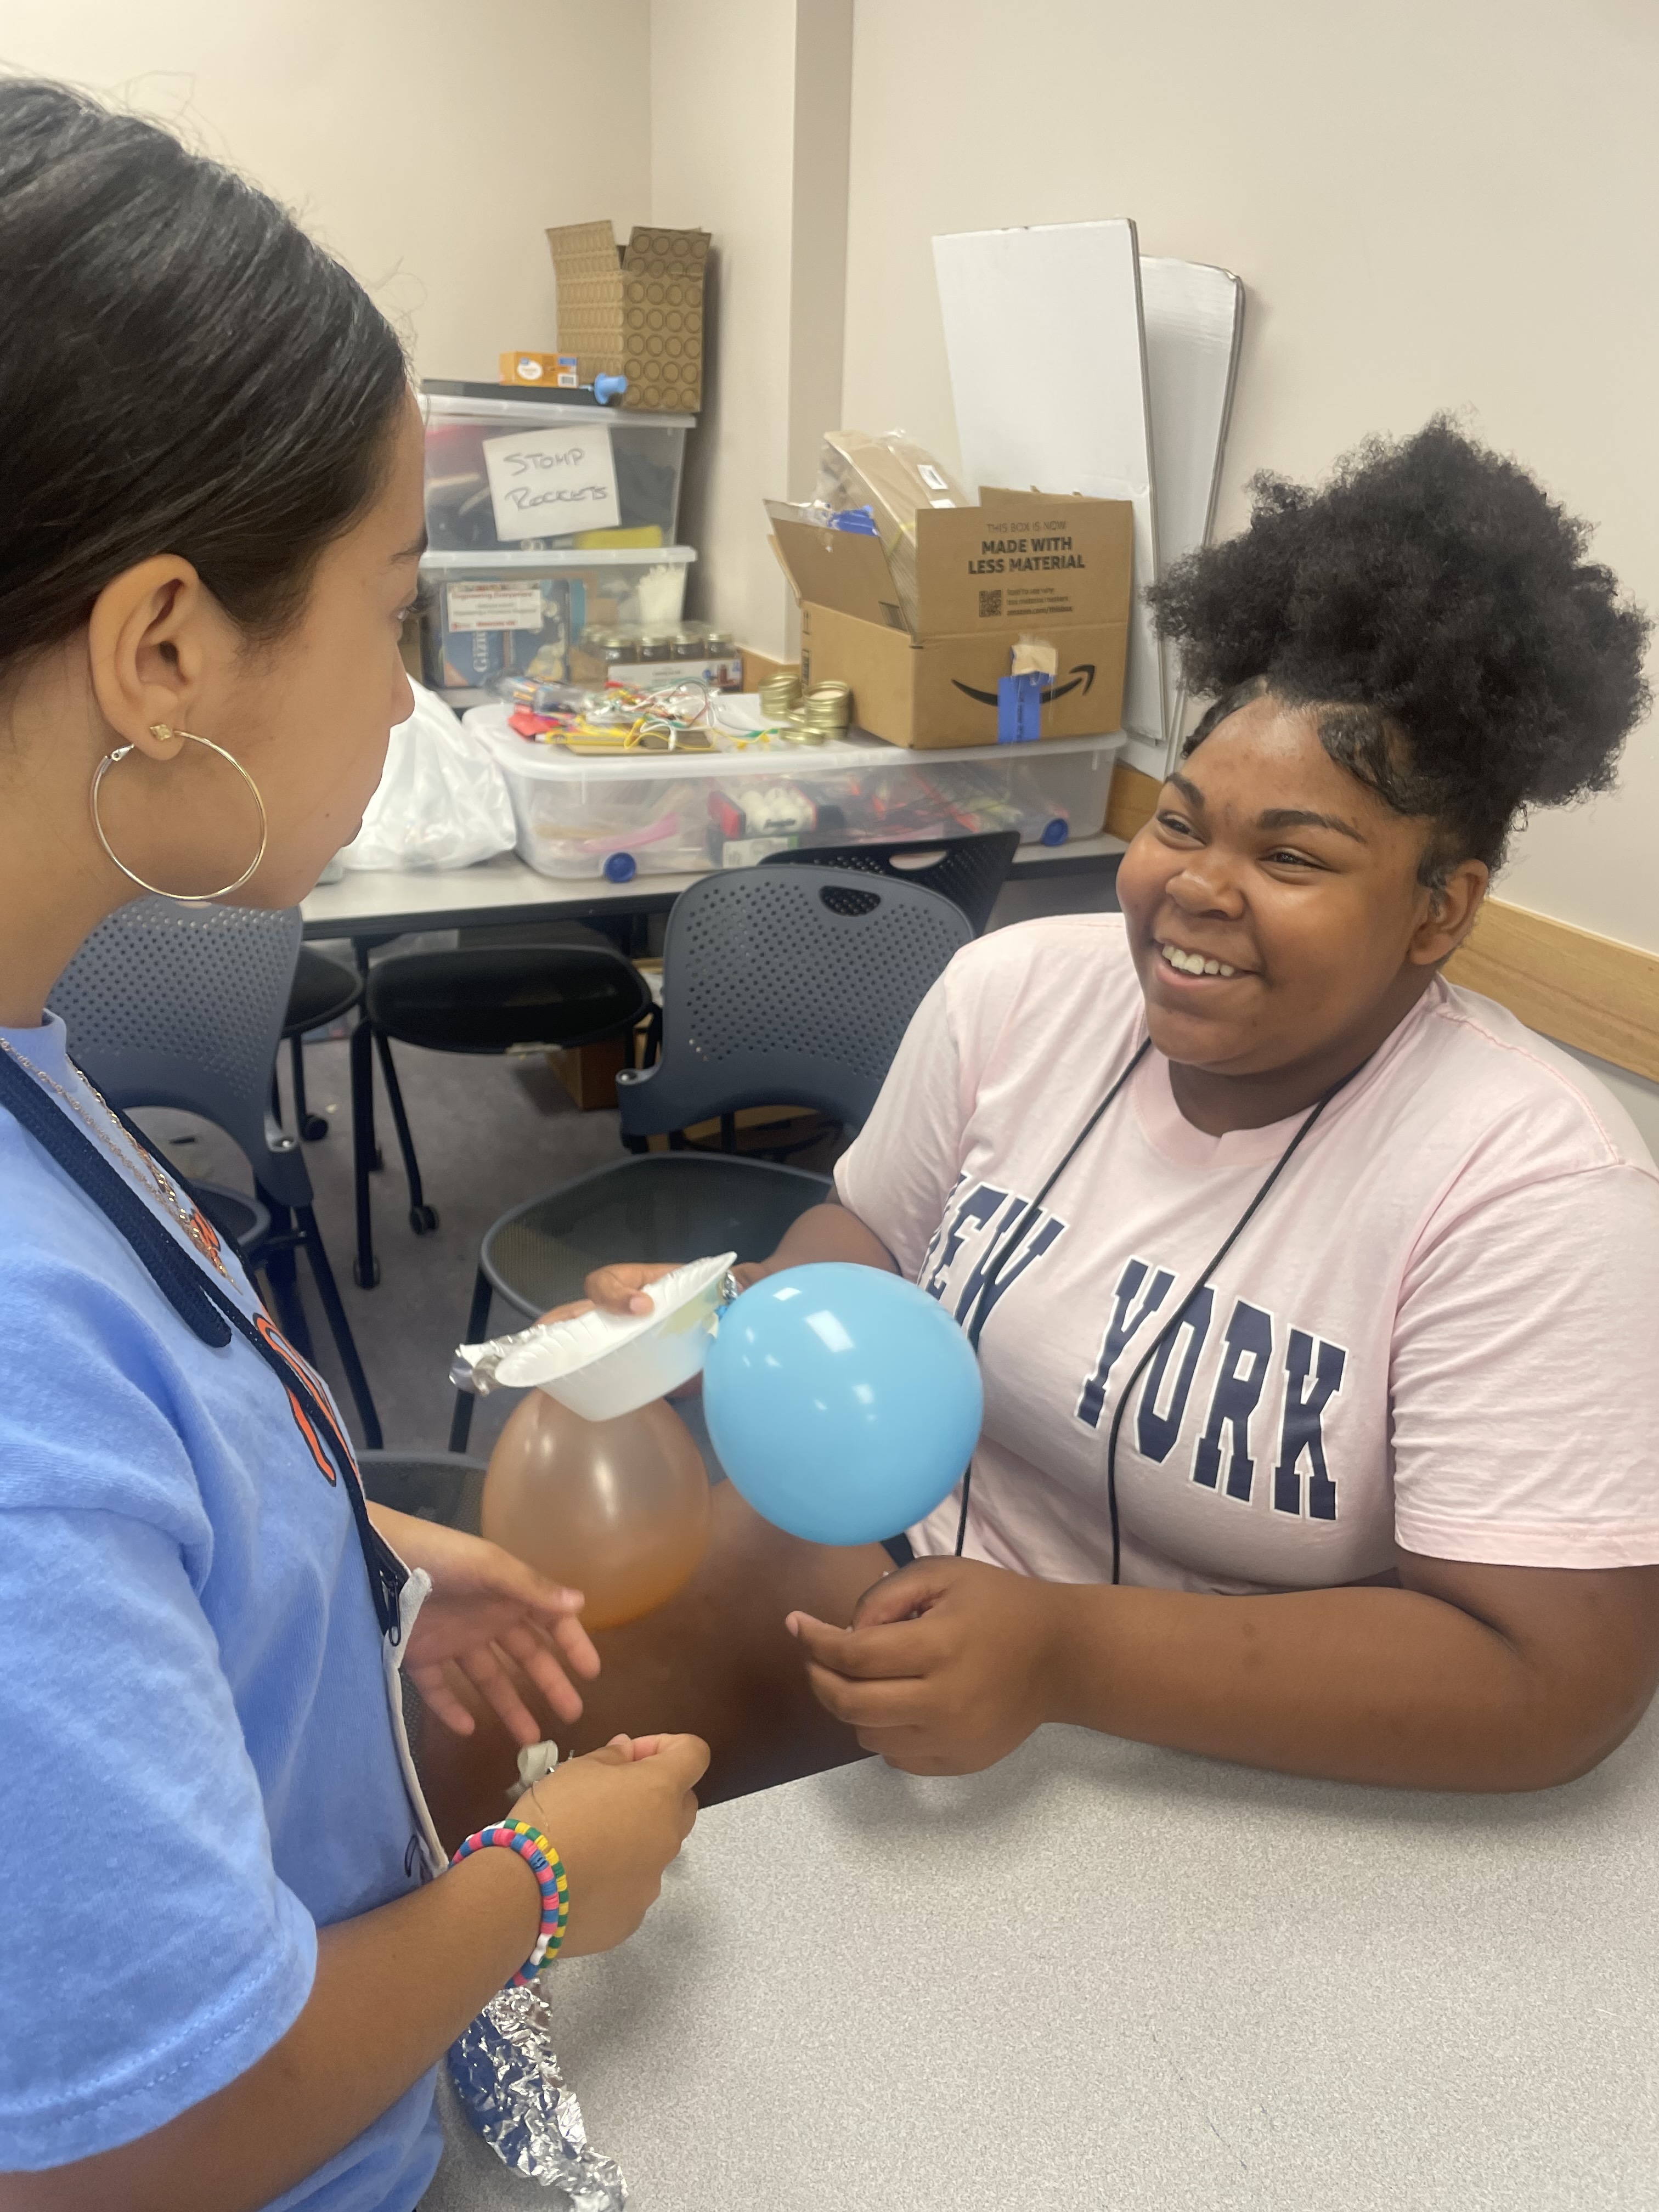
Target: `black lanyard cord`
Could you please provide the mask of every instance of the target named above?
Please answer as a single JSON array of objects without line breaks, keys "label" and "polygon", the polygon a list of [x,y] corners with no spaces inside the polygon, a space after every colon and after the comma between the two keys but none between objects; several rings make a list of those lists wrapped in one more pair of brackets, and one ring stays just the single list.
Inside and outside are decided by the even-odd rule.
[{"label": "black lanyard cord", "polygon": [[[174,1238],[130,1183],[10,1055],[0,1053],[0,1103],[120,1231],[173,1309],[200,1341],[217,1350],[229,1346],[234,1332],[251,1346],[301,1409],[319,1446],[326,1450],[349,1500],[380,1632],[395,1644],[400,1638],[400,1601],[408,1572],[372,1523],[355,1460],[331,1409],[324,1404],[295,1358],[291,1362],[255,1327],[230,1295]],[[148,1146],[125,1115],[121,1125],[148,1151]]]},{"label": "black lanyard cord", "polygon": [[[969,1344],[977,1357],[981,1334],[998,1291],[1002,1272],[1036,1221],[1046,1200],[1151,1049],[1151,1038],[1144,1039],[1012,1229],[994,1252],[982,1274],[981,1287],[963,1327]],[[972,1461],[961,1479],[962,1499],[954,1553],[959,1558],[963,1551],[971,1490]]]},{"label": "black lanyard cord", "polygon": [[[1171,1319],[1149,1345],[1119,1395],[1109,1434],[1106,1473],[1112,1552],[1111,1583],[1116,1586],[1121,1581],[1121,1530],[1116,1486],[1116,1451],[1124,1414],[1136,1387],[1158,1354],[1178,1331],[1193,1303],[1225,1260],[1328,1106],[1359,1071],[1357,1067],[1334,1083],[1317,1101],[1294,1133],[1246,1208]],[[1151,1039],[1143,1041],[1007,1238],[993,1255],[965,1328],[975,1353],[994,1290],[1006,1265],[1033,1224],[1042,1205],[1150,1050]],[[972,1462],[963,1474],[955,1556],[963,1555],[969,1513]]]},{"label": "black lanyard cord", "polygon": [[1226,1238],[1200,1273],[1193,1288],[1169,1322],[1153,1339],[1120,1393],[1109,1433],[1106,1475],[1112,1550],[1111,1584],[1116,1587],[1121,1580],[1121,1531],[1116,1483],[1116,1452],[1124,1415],[1137,1385],[1164,1346],[1174,1339],[1194,1303],[1243,1234],[1300,1146],[1338,1092],[1352,1079],[1356,1069],[1327,1091],[1301,1123]]}]

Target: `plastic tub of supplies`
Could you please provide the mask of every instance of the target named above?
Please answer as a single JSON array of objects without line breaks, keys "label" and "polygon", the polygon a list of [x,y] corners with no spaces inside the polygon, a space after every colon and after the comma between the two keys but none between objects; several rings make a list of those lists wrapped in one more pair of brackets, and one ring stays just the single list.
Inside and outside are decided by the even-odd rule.
[{"label": "plastic tub of supplies", "polygon": [[[777,743],[710,752],[574,753],[557,744],[523,739],[509,727],[507,705],[476,707],[463,719],[483,736],[503,771],[515,814],[518,853],[532,868],[547,876],[629,881],[634,876],[755,865],[777,850],[908,841],[920,843],[1016,828],[1024,842],[1054,846],[1100,832],[1121,734],[1014,745],[915,751],[860,733],[813,747]],[[732,734],[759,720],[752,696],[720,700],[721,719]]]},{"label": "plastic tub of supplies", "polygon": [[670,630],[681,623],[688,570],[696,556],[693,548],[668,545],[651,549],[615,548],[427,552],[421,562],[421,637],[424,679],[434,690],[484,690],[503,677],[526,676],[545,682],[564,682],[574,651],[598,629]]},{"label": "plastic tub of supplies", "polygon": [[660,544],[671,544],[676,537],[686,434],[696,417],[595,407],[526,389],[482,395],[467,389],[435,391],[428,386],[421,402],[426,421],[425,497],[428,542],[436,550],[496,550],[524,544],[570,544],[595,527],[658,532]]}]

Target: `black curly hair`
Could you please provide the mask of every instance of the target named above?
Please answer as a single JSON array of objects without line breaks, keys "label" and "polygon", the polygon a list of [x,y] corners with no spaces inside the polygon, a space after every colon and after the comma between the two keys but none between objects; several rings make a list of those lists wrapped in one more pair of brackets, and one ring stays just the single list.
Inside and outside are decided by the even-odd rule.
[{"label": "black curly hair", "polygon": [[1231,713],[1265,690],[1291,705],[1314,707],[1324,749],[1400,814],[1433,822],[1420,872],[1430,885],[1465,857],[1499,866],[1512,823],[1529,805],[1556,805],[1611,788],[1623,739],[1650,702],[1641,661],[1651,624],[1606,568],[1584,559],[1591,527],[1565,513],[1525,471],[1437,416],[1409,439],[1368,441],[1339,463],[1328,486],[1316,492],[1266,471],[1252,479],[1253,517],[1242,535],[1191,554],[1147,592],[1160,635],[1178,643],[1184,680],[1197,693],[1219,695],[1185,745],[1188,754]]}]

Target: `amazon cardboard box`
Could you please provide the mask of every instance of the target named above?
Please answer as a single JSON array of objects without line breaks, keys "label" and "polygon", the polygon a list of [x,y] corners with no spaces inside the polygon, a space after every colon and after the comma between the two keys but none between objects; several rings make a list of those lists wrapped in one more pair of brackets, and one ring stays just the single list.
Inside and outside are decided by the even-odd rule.
[{"label": "amazon cardboard box", "polygon": [[[908,623],[879,538],[792,519],[789,508],[769,504],[778,554],[800,605],[804,681],[848,683],[856,724],[893,744],[920,749],[1106,734],[1120,728],[1132,577],[1133,511],[1128,502],[985,489],[980,505],[918,512],[915,616]],[[1016,675],[1016,646],[1026,674],[1022,693]]]}]

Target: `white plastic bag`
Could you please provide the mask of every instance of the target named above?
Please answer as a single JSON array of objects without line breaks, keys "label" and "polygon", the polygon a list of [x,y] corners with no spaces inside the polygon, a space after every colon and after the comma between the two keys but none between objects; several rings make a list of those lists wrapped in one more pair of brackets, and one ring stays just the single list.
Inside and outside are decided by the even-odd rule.
[{"label": "white plastic bag", "polygon": [[437,695],[414,684],[415,711],[409,720],[392,729],[382,780],[367,807],[359,835],[338,856],[346,870],[461,868],[513,847],[516,838],[512,805],[502,774],[483,745]]}]

